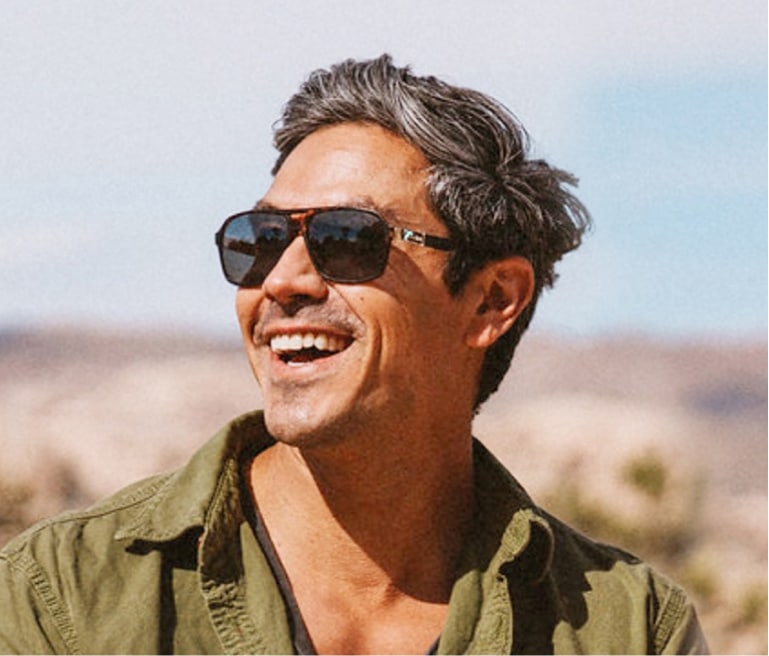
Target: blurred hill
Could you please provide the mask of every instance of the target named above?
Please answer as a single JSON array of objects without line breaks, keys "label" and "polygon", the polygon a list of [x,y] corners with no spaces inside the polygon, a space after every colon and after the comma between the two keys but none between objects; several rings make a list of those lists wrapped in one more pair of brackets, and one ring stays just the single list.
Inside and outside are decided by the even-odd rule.
[{"label": "blurred hill", "polygon": [[[507,378],[476,419],[475,432],[514,473],[542,505],[600,539],[612,540],[646,558],[684,584],[695,598],[713,651],[723,653],[766,653],[767,480],[767,342],[658,342],[638,335],[574,342],[533,334],[523,340]],[[178,466],[231,417],[260,406],[260,395],[235,334],[229,343],[183,334],[112,332],[72,328],[40,330],[0,330],[0,502],[0,543],[36,519],[69,507],[82,506],[138,478]]]}]

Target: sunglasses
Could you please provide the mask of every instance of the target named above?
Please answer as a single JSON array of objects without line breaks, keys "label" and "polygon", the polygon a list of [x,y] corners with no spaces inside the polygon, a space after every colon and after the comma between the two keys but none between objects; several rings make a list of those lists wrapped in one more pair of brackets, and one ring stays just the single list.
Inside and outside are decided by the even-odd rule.
[{"label": "sunglasses", "polygon": [[227,219],[215,236],[224,276],[230,283],[244,287],[260,287],[284,252],[297,236],[301,234],[314,267],[325,280],[342,283],[363,283],[381,276],[387,264],[391,241],[395,238],[417,245],[445,251],[453,250],[453,243],[448,239],[390,225],[375,212],[353,208],[321,208],[317,209],[271,210],[252,210],[235,214]]}]

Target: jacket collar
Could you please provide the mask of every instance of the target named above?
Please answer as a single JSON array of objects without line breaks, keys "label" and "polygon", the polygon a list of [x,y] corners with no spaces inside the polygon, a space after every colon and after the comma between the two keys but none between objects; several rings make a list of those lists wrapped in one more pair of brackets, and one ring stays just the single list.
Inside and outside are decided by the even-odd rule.
[{"label": "jacket collar", "polygon": [[[518,567],[523,567],[525,558],[525,577],[532,583],[540,581],[550,569],[554,550],[554,538],[548,520],[519,483],[484,445],[475,439],[474,446],[475,486],[477,507],[475,545],[476,551],[482,562],[488,562],[489,570],[496,572],[506,565],[516,561]],[[536,550],[528,549],[536,543]]]},{"label": "jacket collar", "polygon": [[546,577],[553,557],[554,539],[548,523],[523,489],[487,449],[476,440],[474,446],[474,463],[476,502],[475,528],[467,537],[459,569],[450,600],[449,613],[440,638],[438,653],[512,653],[513,637],[513,616],[511,587],[534,586]]},{"label": "jacket collar", "polygon": [[221,518],[212,517],[212,508],[221,506],[213,502],[224,493],[239,503],[239,481],[241,460],[247,448],[261,450],[275,442],[266,431],[261,410],[240,416],[228,424],[198,451],[183,468],[161,479],[152,498],[147,503],[140,505],[134,518],[115,535],[115,539],[130,539],[157,543],[175,540],[188,531],[195,529],[206,529],[211,522],[220,523]]},{"label": "jacket collar", "polygon": [[[156,543],[174,540],[193,528],[205,530],[215,524],[219,530],[240,524],[242,520],[239,491],[240,468],[245,452],[256,453],[275,443],[265,428],[262,411],[256,411],[242,416],[229,423],[193,456],[187,465],[174,473],[160,479],[149,502],[137,505],[136,517],[114,535],[118,539],[131,539]],[[541,580],[549,570],[553,551],[553,536],[547,521],[521,486],[495,457],[479,441],[473,440],[476,498],[476,523],[467,548],[463,568],[487,571],[496,575],[506,564],[520,562],[528,547],[537,540],[536,559],[526,561],[525,575],[533,581]],[[222,523],[224,518],[213,516],[224,511],[230,516]]]}]

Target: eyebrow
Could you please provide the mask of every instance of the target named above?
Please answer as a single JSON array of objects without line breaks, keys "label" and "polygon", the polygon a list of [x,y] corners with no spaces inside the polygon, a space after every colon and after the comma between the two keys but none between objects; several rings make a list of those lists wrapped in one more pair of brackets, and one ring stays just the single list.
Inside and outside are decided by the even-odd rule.
[{"label": "eyebrow", "polygon": [[[413,218],[407,215],[403,215],[391,206],[382,206],[375,202],[370,196],[365,195],[348,198],[340,204],[318,206],[314,209],[351,208],[365,210],[376,213],[390,225],[397,227],[405,227],[415,229],[421,229]],[[257,201],[252,209],[258,211],[277,211],[282,212],[288,210],[298,210],[313,209],[309,207],[280,207],[268,201],[262,199]]]},{"label": "eyebrow", "polygon": [[259,210],[267,210],[284,211],[287,209],[309,209],[313,207],[318,209],[343,207],[347,208],[366,209],[377,211],[388,211],[382,208],[369,196],[359,196],[350,198],[341,203],[329,205],[323,205],[293,208],[283,208],[263,199],[258,200],[255,204],[252,209]]},{"label": "eyebrow", "polygon": [[277,211],[281,209],[266,201],[260,199],[253,205],[252,210],[261,211],[265,210],[268,211],[272,210],[273,211]]}]

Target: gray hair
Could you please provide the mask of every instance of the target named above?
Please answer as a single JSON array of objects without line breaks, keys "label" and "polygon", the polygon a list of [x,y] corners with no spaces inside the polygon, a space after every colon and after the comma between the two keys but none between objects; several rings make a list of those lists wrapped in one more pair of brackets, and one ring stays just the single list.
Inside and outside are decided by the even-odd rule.
[{"label": "gray hair", "polygon": [[347,122],[372,122],[387,129],[419,148],[431,165],[427,189],[432,208],[446,225],[456,248],[448,259],[443,278],[450,292],[457,295],[472,274],[489,262],[515,255],[529,259],[535,273],[535,288],[532,300],[509,331],[487,349],[476,395],[476,409],[496,390],[510,366],[516,346],[532,319],[541,290],[555,283],[554,264],[578,245],[591,220],[587,209],[564,187],[578,182],[570,173],[549,166],[545,161],[528,158],[529,138],[524,128],[505,106],[478,91],[455,87],[433,77],[416,77],[408,67],[396,68],[388,54],[369,61],[346,60],[328,69],[315,70],[288,102],[275,129],[274,142],[280,153],[272,172],[276,173],[292,150],[307,136],[323,126]]}]

